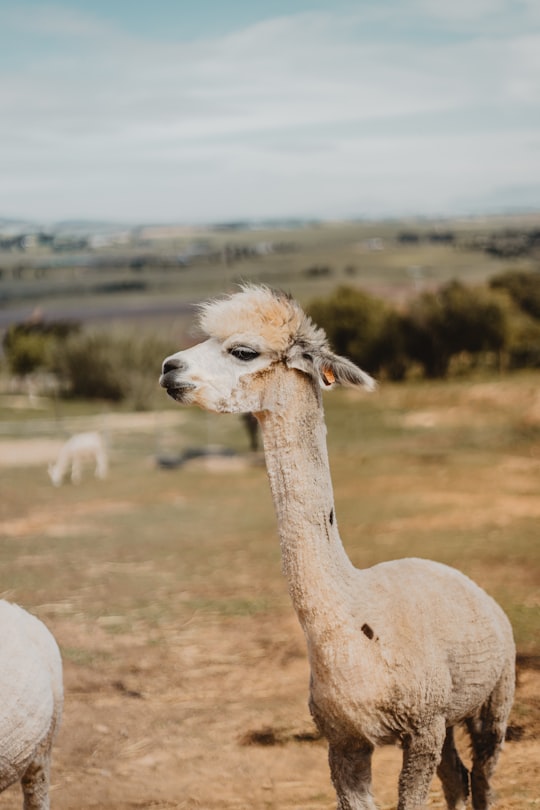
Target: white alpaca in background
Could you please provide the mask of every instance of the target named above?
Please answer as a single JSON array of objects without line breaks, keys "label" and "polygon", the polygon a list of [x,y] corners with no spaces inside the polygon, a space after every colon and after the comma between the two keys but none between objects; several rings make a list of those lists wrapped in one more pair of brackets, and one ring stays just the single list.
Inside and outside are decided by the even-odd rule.
[{"label": "white alpaca in background", "polygon": [[96,432],[86,432],[73,435],[62,447],[55,463],[50,465],[48,470],[50,478],[55,486],[60,486],[71,469],[71,481],[77,485],[82,479],[82,467],[85,462],[95,462],[95,476],[102,479],[106,477],[108,472],[108,458],[105,443],[101,435]]},{"label": "white alpaca in background", "polygon": [[0,792],[20,780],[24,799],[23,810],[49,810],[49,789],[52,746],[61,720],[63,701],[63,685],[61,656],[55,639],[42,622],[17,605],[0,599]]}]

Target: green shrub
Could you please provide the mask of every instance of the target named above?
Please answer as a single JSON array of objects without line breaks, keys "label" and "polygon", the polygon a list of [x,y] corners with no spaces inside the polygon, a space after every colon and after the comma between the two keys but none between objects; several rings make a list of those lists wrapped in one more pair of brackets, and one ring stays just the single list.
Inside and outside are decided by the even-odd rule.
[{"label": "green shrub", "polygon": [[483,288],[473,288],[456,281],[446,285],[437,293],[424,293],[411,304],[406,320],[406,334],[407,352],[410,358],[421,364],[427,377],[432,378],[447,376],[452,358],[462,353],[473,355],[489,352],[500,356],[508,344],[510,329],[510,311],[507,302],[499,295]]},{"label": "green shrub", "polygon": [[394,380],[404,379],[412,368],[419,365],[429,379],[448,376],[453,357],[479,358],[496,357],[500,366],[504,351],[508,348],[512,307],[508,299],[497,292],[483,288],[471,288],[459,282],[451,282],[436,293],[425,293],[413,300],[406,312],[402,313],[360,290],[344,286],[337,289],[328,299],[313,301],[308,311],[317,324],[323,327],[335,351],[346,356],[371,373]]},{"label": "green shrub", "polygon": [[53,369],[62,382],[64,390],[70,395],[76,398],[99,399],[114,401],[122,401],[124,394],[121,380],[122,370],[116,363],[117,348],[106,333],[96,334],[83,333],[70,339],[56,349],[52,361]]},{"label": "green shrub", "polygon": [[170,352],[170,346],[156,336],[145,334],[116,334],[108,332],[88,332],[74,336],[61,345],[57,346],[52,359],[52,369],[59,377],[66,395],[76,398],[99,399],[115,402],[125,401],[132,407],[140,410],[148,408],[159,390],[158,379],[161,360]]},{"label": "green shrub", "polygon": [[512,326],[510,339],[508,349],[508,362],[510,368],[540,368],[540,321],[532,318],[522,313],[520,313],[512,319]]},{"label": "green shrub", "polygon": [[536,272],[514,271],[509,271],[491,278],[490,285],[491,289],[503,290],[507,292],[515,303],[520,309],[534,318],[540,319],[540,273]]},{"label": "green shrub", "polygon": [[391,312],[382,301],[360,290],[341,285],[329,298],[313,300],[308,309],[309,313],[315,322],[325,330],[332,347],[337,353],[346,356],[370,373],[376,373],[380,371],[384,356],[383,341],[385,328]]},{"label": "green shrub", "polygon": [[23,376],[48,367],[55,346],[60,341],[65,340],[68,335],[76,333],[79,328],[78,324],[65,321],[47,323],[40,321],[17,324],[13,324],[7,329],[3,341],[4,354],[10,371],[14,374]]},{"label": "green shrub", "polygon": [[23,376],[43,367],[46,363],[49,343],[42,335],[35,333],[17,333],[9,342],[9,347],[6,348],[5,353],[9,369],[13,374]]}]

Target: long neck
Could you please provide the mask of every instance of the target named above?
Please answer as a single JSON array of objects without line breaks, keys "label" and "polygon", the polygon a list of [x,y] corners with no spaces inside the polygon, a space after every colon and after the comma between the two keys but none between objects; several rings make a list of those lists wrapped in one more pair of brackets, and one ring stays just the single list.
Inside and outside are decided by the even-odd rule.
[{"label": "long neck", "polygon": [[274,399],[269,410],[257,414],[263,435],[266,464],[277,517],[282,554],[283,571],[288,581],[290,594],[301,624],[310,634],[322,632],[344,620],[347,586],[354,569],[344,550],[337,528],[326,443],[326,432],[320,392],[307,377],[298,372],[284,371],[276,382]]}]

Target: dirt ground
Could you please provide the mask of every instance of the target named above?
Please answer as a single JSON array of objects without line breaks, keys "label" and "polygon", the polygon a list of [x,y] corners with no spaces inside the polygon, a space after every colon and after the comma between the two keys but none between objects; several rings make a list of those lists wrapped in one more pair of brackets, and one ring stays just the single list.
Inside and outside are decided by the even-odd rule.
[{"label": "dirt ground", "polygon": [[[54,756],[51,805],[54,810],[204,809],[209,810],[331,810],[335,805],[323,741],[317,738],[307,707],[309,673],[303,637],[292,608],[278,615],[223,616],[196,610],[184,623],[133,624],[128,632],[114,633],[119,617],[107,614],[96,621],[73,616],[73,607],[60,602],[41,606],[63,651],[86,650],[87,658],[65,655],[65,712]],[[518,661],[518,701],[521,711],[512,715],[510,734],[499,763],[494,783],[498,795],[497,810],[540,808],[540,662],[532,656]],[[395,808],[401,752],[390,747],[377,750],[374,761],[374,792],[380,810]],[[28,503],[26,515],[3,521],[2,536],[16,539],[39,528],[46,538],[47,519],[39,505]],[[98,493],[94,499],[86,499],[83,512],[73,508],[65,518],[75,532],[78,521],[102,514],[112,506]],[[19,439],[14,447],[3,441],[0,452],[3,464],[22,464],[25,445]],[[19,788],[15,784],[0,796],[0,810],[20,808]],[[428,807],[445,807],[438,781],[434,779]],[[54,448],[49,444],[38,447],[33,440],[41,464]],[[58,521],[58,514],[51,514],[49,522]]]},{"label": "dirt ground", "polygon": [[[306,706],[308,672],[302,636],[293,617],[277,621],[253,616],[239,626],[237,620],[213,622],[196,618],[184,626],[163,628],[158,640],[134,632],[130,637],[114,638],[94,626],[82,627],[74,639],[72,623],[59,618],[53,629],[63,647],[86,646],[110,651],[110,662],[97,668],[67,662],[65,669],[65,716],[54,759],[52,806],[58,810],[160,808],[201,808],[306,810],[335,807],[327,768],[325,744],[317,739]],[[540,796],[540,671],[530,667],[520,669],[519,695],[536,706],[536,714],[525,726],[513,727],[514,740],[507,742],[494,782],[500,798],[497,807],[504,810],[539,806],[533,796]],[[381,810],[395,808],[396,786],[400,754],[395,748],[378,749],[374,763],[374,791]],[[0,808],[17,807],[16,785],[0,797]],[[434,781],[429,807],[444,807],[438,780]]]}]

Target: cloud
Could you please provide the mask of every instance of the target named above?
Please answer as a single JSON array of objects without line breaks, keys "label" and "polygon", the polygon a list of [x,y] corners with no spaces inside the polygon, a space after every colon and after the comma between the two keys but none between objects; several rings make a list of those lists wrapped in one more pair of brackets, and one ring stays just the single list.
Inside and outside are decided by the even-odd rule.
[{"label": "cloud", "polygon": [[458,21],[467,22],[490,19],[500,14],[515,10],[515,4],[506,0],[454,0],[450,4],[444,0],[416,0],[415,7],[432,18],[447,21]]},{"label": "cloud", "polygon": [[0,9],[0,25],[14,34],[32,34],[41,36],[70,37],[82,38],[101,36],[111,31],[110,26],[100,19],[81,12],[68,6],[35,3],[31,4],[24,3],[20,5],[4,6]]},{"label": "cloud", "polygon": [[528,26],[536,24],[540,21],[540,9],[536,0],[454,0],[450,3],[445,0],[412,0],[408,6],[412,5],[417,13],[435,22],[450,26],[455,30],[461,30],[470,34],[472,28],[475,33],[483,32],[488,35],[514,32],[518,30],[526,30]]},{"label": "cloud", "polygon": [[[397,4],[392,18],[382,16],[381,8],[298,14],[267,20],[220,37],[181,42],[134,36],[100,19],[57,6],[41,8],[21,34],[24,21],[17,10],[3,11],[3,36],[8,38],[16,27],[28,55],[18,67],[0,72],[0,165],[5,182],[0,190],[0,213],[38,209],[50,188],[48,209],[60,212],[69,206],[98,216],[98,207],[137,218],[166,218],[169,210],[188,217],[216,216],[218,208],[245,216],[256,206],[258,215],[298,213],[317,202],[320,212],[351,209],[371,198],[382,208],[442,206],[466,191],[470,181],[490,189],[528,181],[522,155],[529,155],[529,178],[539,168],[535,151],[540,122],[536,112],[540,83],[540,36],[533,27],[490,34],[490,21],[497,10],[497,27],[509,4],[503,0],[486,7],[482,0],[453,4],[453,15],[461,24],[471,19],[466,35],[444,38],[411,36],[411,8],[423,13],[422,24],[439,25],[448,12],[436,0],[412,0],[407,17]],[[521,18],[535,14],[535,4],[521,3]],[[391,37],[385,38],[384,19],[391,19]]]}]

